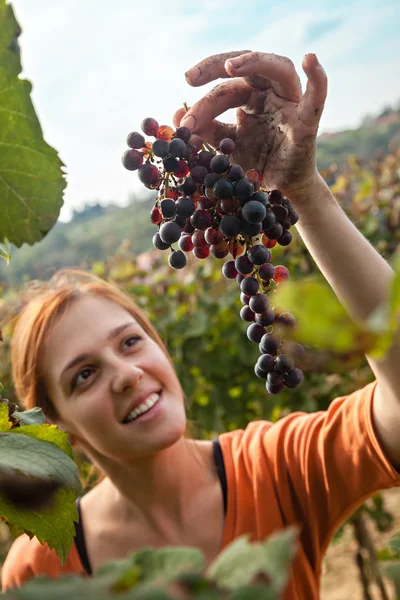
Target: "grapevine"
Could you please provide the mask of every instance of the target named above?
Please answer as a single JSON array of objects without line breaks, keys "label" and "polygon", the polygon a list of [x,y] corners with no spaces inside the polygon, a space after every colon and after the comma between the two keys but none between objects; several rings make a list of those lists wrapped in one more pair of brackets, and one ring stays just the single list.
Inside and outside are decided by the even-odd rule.
[{"label": "grapevine", "polygon": [[248,323],[247,336],[250,341],[259,345],[260,355],[255,367],[256,376],[266,381],[266,391],[271,394],[277,394],[285,388],[296,388],[302,383],[303,371],[294,362],[304,354],[304,348],[290,339],[290,333],[296,326],[296,319],[291,313],[278,311],[272,302],[276,288],[289,279],[289,271],[285,266],[272,264],[272,250],[276,244],[287,247],[292,241],[291,227],[297,223],[299,217],[288,198],[276,189],[269,191],[263,188],[261,175],[255,168],[244,172],[241,166],[231,161],[230,156],[235,152],[235,142],[228,138],[222,139],[217,150],[204,143],[200,136],[183,127],[174,130],[166,125],[160,125],[154,118],[145,118],[140,126],[144,134],[156,139],[151,143],[140,132],[130,132],[127,137],[128,148],[122,155],[122,165],[129,170],[138,172],[138,177],[146,188],[157,191],[157,197],[149,219],[157,228],[152,239],[155,249],[170,251],[168,262],[173,269],[183,269],[187,263],[186,254],[190,252],[199,259],[206,259],[210,254],[217,259],[229,259],[221,266],[224,277],[236,280],[240,288],[241,318]]}]

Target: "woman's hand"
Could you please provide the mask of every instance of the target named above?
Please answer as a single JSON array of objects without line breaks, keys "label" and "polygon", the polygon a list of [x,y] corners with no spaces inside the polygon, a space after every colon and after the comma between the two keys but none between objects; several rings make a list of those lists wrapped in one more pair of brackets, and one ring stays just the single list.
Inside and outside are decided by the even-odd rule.
[{"label": "woman's hand", "polygon": [[[319,176],[316,165],[316,136],[327,93],[327,76],[313,53],[304,57],[302,66],[308,78],[306,92],[302,93],[300,81],[292,61],[285,57],[259,52],[240,51],[222,54],[206,58],[187,72],[186,77],[189,84],[197,87],[219,78],[231,79],[216,86],[200,100],[186,113],[185,109],[178,110],[174,116],[174,123],[176,127],[185,125],[211,145],[217,148],[221,139],[228,137],[234,139],[236,146],[232,159],[246,170],[252,168],[259,170],[263,177],[263,185],[267,190],[280,189],[287,197],[292,198],[307,192]],[[237,108],[237,124],[226,124],[214,119],[233,107]]]}]

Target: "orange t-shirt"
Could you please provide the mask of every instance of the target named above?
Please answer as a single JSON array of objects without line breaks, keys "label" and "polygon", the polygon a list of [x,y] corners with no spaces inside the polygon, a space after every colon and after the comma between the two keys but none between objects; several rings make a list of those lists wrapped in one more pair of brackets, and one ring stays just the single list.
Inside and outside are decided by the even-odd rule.
[{"label": "orange t-shirt", "polygon": [[[334,533],[364,500],[380,490],[400,485],[400,476],[385,456],[375,432],[372,419],[372,404],[376,381],[362,389],[346,397],[335,398],[327,410],[309,414],[298,412],[290,414],[277,422],[257,421],[249,424],[246,429],[220,434],[219,439],[225,466],[228,495],[222,549],[240,535],[250,533],[253,540],[261,540],[272,533],[293,524],[301,525],[298,551],[292,567],[292,574],[284,597],[291,600],[315,600],[319,598],[319,585],[323,556]],[[3,566],[2,579],[3,591],[20,584],[37,574],[44,574],[56,579],[60,573],[86,573],[74,544],[71,548],[66,564],[61,568],[58,556],[46,546],[42,546],[36,539],[23,535],[14,542]]]}]

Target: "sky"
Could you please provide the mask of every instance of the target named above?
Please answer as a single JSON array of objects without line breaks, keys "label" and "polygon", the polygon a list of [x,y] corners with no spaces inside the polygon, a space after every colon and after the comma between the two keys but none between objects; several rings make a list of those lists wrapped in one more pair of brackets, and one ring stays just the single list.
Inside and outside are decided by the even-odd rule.
[{"label": "sky", "polygon": [[[12,5],[23,32],[19,40],[22,54],[23,76],[33,83],[32,97],[47,142],[57,149],[66,167],[68,183],[60,216],[61,221],[70,220],[73,211],[93,203],[126,205],[132,192],[138,194],[143,188],[135,173],[126,171],[121,164],[121,155],[126,148],[125,139],[130,131],[139,130],[142,119],[151,115],[163,124],[172,124],[172,114],[186,101],[190,106],[217,83],[194,89],[187,85],[184,74],[189,68],[207,56],[232,50],[248,49],[284,55],[293,60],[305,89],[306,78],[301,66],[302,57],[309,52],[316,53],[328,76],[328,96],[320,126],[320,133],[357,127],[367,114],[378,114],[386,105],[397,105],[400,101],[400,38],[399,34],[400,0],[322,0],[302,2],[291,0],[230,0],[145,0],[13,0]],[[234,122],[234,111],[229,111],[223,119]]]}]

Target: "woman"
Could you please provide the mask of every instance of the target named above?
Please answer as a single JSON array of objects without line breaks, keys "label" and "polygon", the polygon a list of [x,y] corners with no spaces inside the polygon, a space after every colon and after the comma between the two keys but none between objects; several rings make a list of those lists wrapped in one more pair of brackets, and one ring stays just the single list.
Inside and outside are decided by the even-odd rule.
[{"label": "woman", "polygon": [[[22,315],[13,338],[13,374],[17,392],[26,407],[41,406],[50,420],[69,432],[72,443],[79,445],[106,476],[81,501],[76,541],[62,570],[54,552],[23,535],[14,542],[3,568],[3,590],[20,584],[38,573],[56,577],[62,572],[92,573],[108,560],[122,558],[144,546],[186,545],[201,548],[208,563],[235,537],[249,532],[255,541],[296,522],[301,527],[299,548],[285,598],[307,599],[318,598],[322,557],[336,529],[365,499],[380,490],[400,485],[400,401],[399,346],[393,346],[381,362],[368,358],[377,380],[347,397],[334,399],[327,411],[313,414],[293,413],[274,424],[263,421],[250,423],[246,429],[222,434],[216,442],[187,439],[184,396],[172,364],[162,342],[141,312],[114,287],[90,279],[74,285],[65,281],[31,303]],[[220,77],[235,78],[216,87],[186,113],[177,111],[174,125],[184,124],[214,145],[227,134],[235,139],[238,152],[234,159],[245,168],[256,167],[262,172],[266,189],[279,188],[292,202],[300,216],[298,230],[327,280],[355,320],[364,320],[387,296],[393,274],[390,268],[348,220],[315,167],[315,139],[327,91],[327,77],[313,54],[306,55],[302,63],[309,82],[303,95],[293,63],[284,57],[247,51],[214,56],[205,60],[185,74],[189,83],[198,86]],[[214,118],[231,107],[239,107],[236,126],[219,123]]]}]

